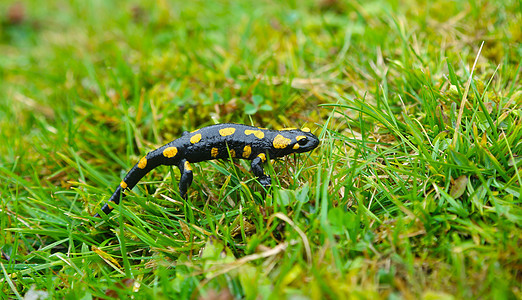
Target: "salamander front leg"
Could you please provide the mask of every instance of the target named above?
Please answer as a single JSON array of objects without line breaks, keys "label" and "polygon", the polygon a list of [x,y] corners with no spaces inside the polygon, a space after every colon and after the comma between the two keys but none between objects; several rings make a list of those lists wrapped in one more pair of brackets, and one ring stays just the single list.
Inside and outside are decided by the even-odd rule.
[{"label": "salamander front leg", "polygon": [[191,184],[193,180],[193,175],[192,168],[189,162],[185,159],[182,159],[178,165],[179,170],[180,168],[181,175],[179,183],[179,192],[181,196],[181,197],[186,199],[188,189]]},{"label": "salamander front leg", "polygon": [[251,168],[254,175],[258,177],[258,181],[263,185],[263,187],[267,188],[271,186],[271,180],[270,176],[266,175],[264,171],[262,163],[266,162],[266,157],[264,153],[262,153],[252,160],[251,164]]}]

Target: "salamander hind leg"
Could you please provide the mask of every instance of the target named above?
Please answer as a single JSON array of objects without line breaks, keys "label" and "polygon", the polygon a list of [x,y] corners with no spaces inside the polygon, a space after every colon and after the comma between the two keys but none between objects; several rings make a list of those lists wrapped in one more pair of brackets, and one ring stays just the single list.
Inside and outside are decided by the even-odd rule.
[{"label": "salamander hind leg", "polygon": [[263,185],[263,187],[267,188],[271,186],[271,180],[270,176],[266,175],[264,172],[263,166],[262,164],[266,159],[264,154],[261,154],[252,160],[251,164],[251,168],[254,175],[258,177],[258,181]]},{"label": "salamander hind leg", "polygon": [[193,180],[193,175],[192,168],[189,162],[185,159],[184,159],[179,162],[178,167],[180,170],[181,175],[179,183],[179,192],[182,198],[187,198],[187,191]]}]

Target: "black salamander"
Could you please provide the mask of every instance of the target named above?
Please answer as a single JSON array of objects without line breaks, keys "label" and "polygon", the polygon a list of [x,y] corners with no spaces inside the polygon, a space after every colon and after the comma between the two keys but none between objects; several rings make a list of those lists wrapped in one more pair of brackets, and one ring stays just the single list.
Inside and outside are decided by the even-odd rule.
[{"label": "black salamander", "polygon": [[[225,159],[230,157],[234,158],[251,160],[251,168],[253,173],[264,187],[268,187],[272,184],[270,177],[264,173],[263,164],[269,158],[278,158],[294,153],[301,153],[311,151],[318,146],[320,140],[306,128],[301,129],[290,128],[279,130],[271,130],[238,124],[216,124],[190,132],[184,132],[181,137],[157,149],[150,152],[140,160],[127,174],[108,201],[101,209],[106,215],[112,211],[111,202],[118,204],[123,191],[131,189],[150,171],[160,165],[175,165],[180,169],[181,175],[179,183],[179,192],[182,197],[186,197],[187,191],[193,180],[192,168],[190,164],[213,159]],[[94,217],[101,217],[98,213]]]}]

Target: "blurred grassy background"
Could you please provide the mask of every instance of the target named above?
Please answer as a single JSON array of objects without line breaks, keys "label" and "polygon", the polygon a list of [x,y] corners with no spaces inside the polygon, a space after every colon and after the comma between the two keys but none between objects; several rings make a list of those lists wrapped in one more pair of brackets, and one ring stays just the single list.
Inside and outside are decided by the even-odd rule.
[{"label": "blurred grassy background", "polygon": [[[41,294],[53,298],[90,299],[94,297],[178,298],[341,298],[521,298],[521,181],[520,171],[522,99],[520,65],[522,54],[522,5],[520,1],[352,1],[320,0],[308,1],[1,1],[0,10],[0,202],[1,298],[14,298]],[[184,131],[216,123],[233,122],[272,128],[309,126],[323,140],[320,148],[309,154],[277,161],[269,169],[275,183],[273,193],[264,195],[250,173],[247,162],[208,162],[197,164],[188,202],[176,195],[178,171],[167,167],[152,171],[107,221],[88,223],[91,215],[105,202],[126,172],[143,154],[179,136]]]}]

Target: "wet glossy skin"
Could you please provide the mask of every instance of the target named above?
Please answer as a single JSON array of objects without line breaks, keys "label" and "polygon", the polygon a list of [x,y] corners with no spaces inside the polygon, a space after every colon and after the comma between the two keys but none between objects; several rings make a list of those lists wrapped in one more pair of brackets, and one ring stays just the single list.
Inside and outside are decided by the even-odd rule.
[{"label": "wet glossy skin", "polygon": [[320,142],[307,128],[299,129],[290,128],[281,130],[271,130],[238,124],[218,124],[199,129],[190,133],[186,132],[179,138],[157,149],[150,152],[139,161],[127,174],[108,201],[101,209],[106,215],[112,211],[111,202],[119,203],[122,190],[131,189],[149,172],[156,167],[162,165],[176,165],[180,169],[181,175],[179,186],[180,196],[185,197],[193,178],[191,163],[215,159],[237,158],[251,160],[252,171],[262,185],[268,187],[271,183],[270,177],[264,173],[263,164],[268,158],[278,158],[289,154],[307,152],[316,148]]}]

